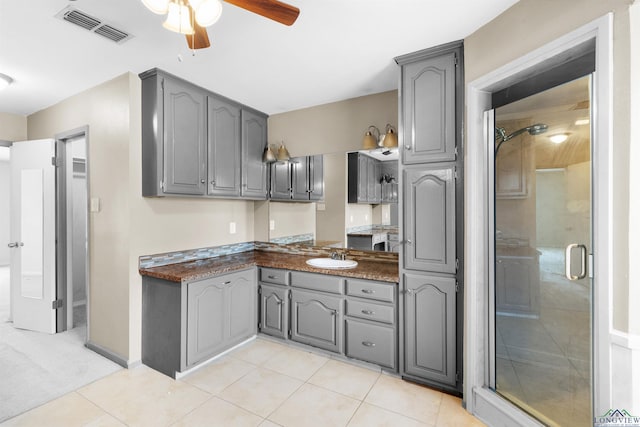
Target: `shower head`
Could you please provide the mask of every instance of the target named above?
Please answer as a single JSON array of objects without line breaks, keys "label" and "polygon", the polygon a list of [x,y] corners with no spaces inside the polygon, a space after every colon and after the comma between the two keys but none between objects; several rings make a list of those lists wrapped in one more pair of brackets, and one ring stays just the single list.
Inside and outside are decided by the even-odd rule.
[{"label": "shower head", "polygon": [[548,129],[548,125],[542,123],[538,123],[527,127],[522,128],[513,132],[506,136],[506,132],[504,128],[496,128],[495,131],[496,140],[499,142],[495,150],[496,155],[498,150],[503,143],[525,132],[527,132],[533,136],[539,135],[546,132]]}]

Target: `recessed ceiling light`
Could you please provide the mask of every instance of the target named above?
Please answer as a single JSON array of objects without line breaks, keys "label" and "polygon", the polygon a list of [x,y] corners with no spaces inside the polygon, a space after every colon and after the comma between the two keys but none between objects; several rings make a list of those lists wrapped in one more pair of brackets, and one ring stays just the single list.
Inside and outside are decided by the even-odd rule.
[{"label": "recessed ceiling light", "polygon": [[0,90],[2,90],[9,86],[13,81],[14,80],[10,77],[4,74],[1,74],[0,72]]},{"label": "recessed ceiling light", "polygon": [[580,118],[582,119],[577,119],[574,124],[579,126],[581,125],[585,125],[589,124],[590,120],[587,118]]},{"label": "recessed ceiling light", "polygon": [[568,136],[568,134],[564,133],[559,133],[561,134],[556,134],[549,136],[549,138],[553,143],[558,144],[559,144],[567,140]]}]

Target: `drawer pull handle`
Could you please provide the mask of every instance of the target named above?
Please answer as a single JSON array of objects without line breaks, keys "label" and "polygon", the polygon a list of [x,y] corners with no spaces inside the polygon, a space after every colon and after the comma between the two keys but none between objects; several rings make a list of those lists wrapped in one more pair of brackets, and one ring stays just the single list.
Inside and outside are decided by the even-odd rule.
[{"label": "drawer pull handle", "polygon": [[375,314],[373,311],[369,310],[361,310],[362,314],[368,315],[372,315]]},{"label": "drawer pull handle", "polygon": [[362,344],[363,346],[370,347],[375,347],[375,343],[367,341],[363,341]]},{"label": "drawer pull handle", "polygon": [[225,285],[227,285],[231,283],[231,281],[226,281],[222,284]]},{"label": "drawer pull handle", "polygon": [[374,290],[368,289],[362,289],[361,292],[367,294],[374,294],[375,292]]},{"label": "drawer pull handle", "polygon": [[271,279],[276,279],[279,277],[272,275],[268,275],[268,278]]}]

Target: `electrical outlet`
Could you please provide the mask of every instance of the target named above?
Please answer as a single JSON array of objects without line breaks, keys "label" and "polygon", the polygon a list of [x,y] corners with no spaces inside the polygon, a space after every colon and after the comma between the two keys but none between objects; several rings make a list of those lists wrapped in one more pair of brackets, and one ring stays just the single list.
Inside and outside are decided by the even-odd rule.
[{"label": "electrical outlet", "polygon": [[274,231],[275,229],[275,222],[274,220],[270,220],[269,223],[269,227],[270,231]]},{"label": "electrical outlet", "polygon": [[229,233],[231,234],[235,234],[236,232],[236,223],[234,222],[230,222],[229,225]]},{"label": "electrical outlet", "polygon": [[100,212],[101,204],[100,198],[94,197],[93,196],[90,200],[90,212]]}]

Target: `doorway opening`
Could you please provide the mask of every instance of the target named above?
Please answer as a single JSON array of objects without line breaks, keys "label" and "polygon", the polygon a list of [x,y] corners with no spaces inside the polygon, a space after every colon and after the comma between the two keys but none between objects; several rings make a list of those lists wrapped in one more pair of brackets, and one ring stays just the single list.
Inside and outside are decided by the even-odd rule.
[{"label": "doorway opening", "polygon": [[547,425],[570,426],[588,426],[592,424],[592,281],[589,269],[592,250],[592,220],[590,75],[583,77],[495,109],[496,148],[494,158],[494,239],[495,243],[494,270],[494,369],[493,390]]}]

